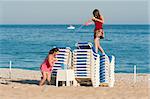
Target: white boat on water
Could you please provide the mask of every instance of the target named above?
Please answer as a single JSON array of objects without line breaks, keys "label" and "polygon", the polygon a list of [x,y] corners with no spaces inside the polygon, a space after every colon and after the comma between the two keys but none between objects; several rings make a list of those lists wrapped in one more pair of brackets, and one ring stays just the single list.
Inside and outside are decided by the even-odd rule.
[{"label": "white boat on water", "polygon": [[71,25],[68,27],[66,28],[68,29],[75,29],[75,27]]}]

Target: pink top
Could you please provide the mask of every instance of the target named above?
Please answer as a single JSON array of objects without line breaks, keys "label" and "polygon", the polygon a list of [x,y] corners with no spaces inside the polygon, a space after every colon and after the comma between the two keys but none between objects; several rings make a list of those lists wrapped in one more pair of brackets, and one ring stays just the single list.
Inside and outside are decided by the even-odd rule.
[{"label": "pink top", "polygon": [[49,64],[48,59],[46,58],[43,63],[42,63],[40,68],[42,72],[51,72],[52,70],[52,68],[53,66]]}]

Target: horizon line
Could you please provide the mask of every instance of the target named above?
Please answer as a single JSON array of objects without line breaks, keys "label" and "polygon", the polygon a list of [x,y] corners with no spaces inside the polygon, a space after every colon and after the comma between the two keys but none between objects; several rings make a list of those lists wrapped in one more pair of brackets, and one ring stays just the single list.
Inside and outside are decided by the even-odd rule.
[{"label": "horizon line", "polygon": [[[28,23],[24,24],[26,23],[20,24],[21,23],[17,24],[0,24],[1,25],[83,25],[85,24],[77,23],[72,24],[66,23],[67,24],[63,23],[58,23],[60,24],[56,23],[51,24],[45,23],[46,24],[40,23],[35,24],[33,23]],[[131,23],[116,23],[112,24],[103,24],[106,25],[150,25],[150,23],[137,23],[139,24]],[[94,25],[93,23],[92,25]]]}]

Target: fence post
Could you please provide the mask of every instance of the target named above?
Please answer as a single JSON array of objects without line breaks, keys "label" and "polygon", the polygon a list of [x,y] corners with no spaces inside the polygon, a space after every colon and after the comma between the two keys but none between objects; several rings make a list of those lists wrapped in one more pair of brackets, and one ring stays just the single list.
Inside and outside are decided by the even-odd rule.
[{"label": "fence post", "polygon": [[134,85],[136,82],[136,65],[134,65]]},{"label": "fence post", "polygon": [[9,64],[9,76],[10,80],[12,75],[11,74],[11,73],[12,61],[10,61]]}]

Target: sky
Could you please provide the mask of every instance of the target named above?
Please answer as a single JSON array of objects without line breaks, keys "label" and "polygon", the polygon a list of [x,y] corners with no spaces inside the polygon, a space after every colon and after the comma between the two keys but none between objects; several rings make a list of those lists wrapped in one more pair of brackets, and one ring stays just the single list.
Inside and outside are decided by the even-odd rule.
[{"label": "sky", "polygon": [[150,15],[149,11],[150,7],[150,2],[147,2],[150,0],[0,0],[0,24],[81,24],[88,20],[88,19],[93,17],[92,12],[95,8],[100,10],[100,12],[103,16],[105,20],[105,24],[149,24],[150,22]]}]

